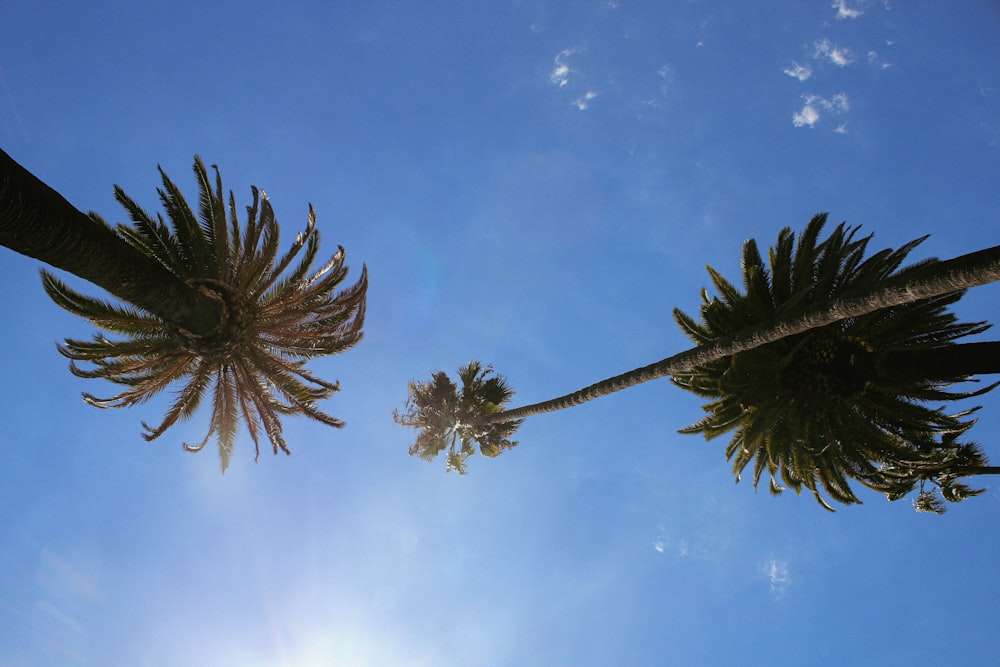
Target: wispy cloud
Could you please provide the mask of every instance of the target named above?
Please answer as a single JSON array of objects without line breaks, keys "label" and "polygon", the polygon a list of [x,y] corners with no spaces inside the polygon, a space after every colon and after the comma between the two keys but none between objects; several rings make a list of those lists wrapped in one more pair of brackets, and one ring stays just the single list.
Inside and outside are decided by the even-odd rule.
[{"label": "wispy cloud", "polygon": [[764,566],[764,572],[770,583],[770,588],[771,592],[777,595],[783,594],[791,583],[790,569],[788,562],[775,559],[770,559]]},{"label": "wispy cloud", "polygon": [[[824,113],[830,113],[838,115],[846,113],[850,108],[848,96],[842,92],[829,98],[825,98],[814,94],[803,95],[803,108],[793,115],[793,126],[798,127],[814,127]],[[846,133],[846,130],[838,133]]]},{"label": "wispy cloud", "polygon": [[570,46],[556,53],[545,73],[562,102],[572,109],[583,111],[599,108],[627,108],[643,117],[650,117],[647,108],[663,109],[670,97],[675,68],[668,63],[654,61],[642,63],[637,67],[635,62],[624,62],[598,49],[592,50],[585,46]]},{"label": "wispy cloud", "polygon": [[576,53],[578,49],[574,48],[570,48],[562,51],[554,57],[554,67],[550,74],[550,81],[554,84],[560,87],[564,87],[568,84],[570,74],[572,71],[568,63],[566,62],[569,57]]},{"label": "wispy cloud", "polygon": [[641,104],[659,109],[664,107],[663,101],[668,98],[670,88],[673,78],[673,67],[669,64],[664,64],[656,70],[656,74],[659,80],[658,86],[659,90],[659,94],[641,100]]},{"label": "wispy cloud", "polygon": [[854,59],[853,55],[849,49],[834,45],[828,38],[814,41],[814,58],[819,59],[825,59],[837,66],[843,67],[851,63]]},{"label": "wispy cloud", "polygon": [[574,105],[581,111],[586,110],[589,106],[590,101],[597,97],[599,93],[592,91],[587,91],[584,95],[578,98],[574,101]]},{"label": "wispy cloud", "polygon": [[807,65],[802,65],[797,62],[793,61],[792,65],[783,70],[785,74],[800,81],[804,81],[810,78],[812,74],[812,69]]},{"label": "wispy cloud", "polygon": [[890,63],[885,61],[875,50],[870,50],[867,55],[869,64],[883,70],[891,68],[893,65]]},{"label": "wispy cloud", "polygon": [[848,97],[846,93],[841,92],[833,96],[831,99],[827,100],[823,98],[817,98],[824,107],[825,108],[836,113],[846,113],[850,107]]},{"label": "wispy cloud", "polygon": [[658,553],[679,558],[687,558],[692,554],[687,540],[663,536],[661,535],[656,538],[653,543],[653,547]]},{"label": "wispy cloud", "polygon": [[836,17],[838,20],[847,19],[855,19],[862,15],[864,12],[861,8],[861,3],[852,3],[847,0],[834,0],[832,7],[837,10]]},{"label": "wispy cloud", "polygon": [[560,51],[553,60],[553,68],[549,75],[550,82],[558,88],[577,91],[583,88],[584,92],[573,99],[571,105],[582,111],[588,109],[593,101],[601,93],[591,88],[584,88],[587,84],[587,77],[582,75],[572,66],[570,60],[573,56],[581,51],[577,46]]}]

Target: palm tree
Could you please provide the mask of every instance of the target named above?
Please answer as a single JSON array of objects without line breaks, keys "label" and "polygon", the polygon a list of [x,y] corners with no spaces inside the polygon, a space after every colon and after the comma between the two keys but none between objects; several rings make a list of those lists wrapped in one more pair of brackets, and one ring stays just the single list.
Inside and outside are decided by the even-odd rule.
[{"label": "palm tree", "polygon": [[[984,330],[985,324],[958,325],[940,311],[958,299],[965,288],[1000,279],[1000,246],[947,261],[929,260],[896,272],[905,257],[923,238],[894,251],[885,250],[861,262],[868,239],[852,242],[853,231],[840,226],[826,245],[816,243],[827,216],[814,216],[802,237],[799,248],[811,248],[808,252],[793,253],[794,235],[786,229],[779,238],[777,279],[770,280],[752,240],[744,246],[744,261],[756,301],[749,301],[710,267],[710,272],[725,300],[709,299],[709,317],[725,320],[706,334],[693,320],[677,310],[678,321],[687,333],[696,332],[696,347],[656,363],[608,379],[562,397],[506,411],[503,403],[475,418],[451,421],[477,427],[515,422],[531,415],[567,408],[659,377],[671,376],[684,382],[702,368],[744,362],[746,351],[775,349],[769,344],[788,339],[798,346],[804,334],[815,330],[810,349],[830,355],[833,368],[852,356],[869,364],[882,376],[903,378],[905,369],[914,366],[921,370],[908,383],[921,382],[921,373],[932,373],[919,397],[921,401],[963,397],[983,393],[949,394],[940,387],[941,381],[955,381],[976,373],[1000,371],[1000,344],[945,345],[955,338]],[[850,339],[838,346],[828,340],[829,332],[837,328],[836,322],[879,324],[890,335],[893,326],[905,327],[908,321],[897,314],[905,312],[916,318],[937,312],[939,317],[929,328],[946,327],[936,338],[922,339],[920,332],[911,335],[922,344],[892,347],[893,354],[861,355],[867,343]],[[916,427],[925,425],[919,418],[932,411],[936,434],[963,428],[965,415],[947,415],[916,406],[906,414]],[[428,386],[412,382],[405,413],[396,415],[398,422],[421,429],[423,394],[414,390]],[[768,305],[764,288],[774,282],[781,298]],[[837,485],[837,499],[855,500],[843,483]],[[431,452],[419,440],[410,453]],[[737,426],[742,412],[727,413]],[[796,278],[795,284],[781,281],[789,272]],[[808,483],[794,475],[789,485]],[[837,262],[837,252],[822,252],[822,248],[843,250]],[[931,362],[944,369],[927,371]],[[743,377],[750,377],[757,367],[751,367]],[[832,450],[827,449],[822,456],[832,457]],[[726,298],[733,302],[725,311]],[[966,365],[956,366],[958,358]]]},{"label": "palm tree", "polygon": [[488,457],[496,457],[503,451],[516,446],[517,442],[509,439],[521,424],[521,420],[508,420],[485,424],[481,422],[481,416],[499,413],[512,397],[513,392],[503,377],[494,374],[492,367],[483,367],[477,360],[458,370],[458,376],[462,385],[461,392],[444,371],[435,373],[429,383],[409,383],[410,398],[405,414],[394,410],[394,418],[397,423],[421,430],[409,453],[430,461],[447,448],[446,469],[466,474],[466,460],[475,453],[475,443],[479,444],[481,453]]},{"label": "palm tree", "polygon": [[77,210],[58,193],[0,150],[0,245],[69,272],[102,288],[114,295],[196,335],[211,335],[224,328],[224,314],[218,302],[200,290],[187,285],[158,262],[140,253],[98,220]]},{"label": "palm tree", "polygon": [[[96,214],[72,216],[54,191],[22,190],[18,205],[49,221],[48,215],[66,212],[70,221],[53,221],[53,226],[88,227],[84,235],[99,247],[112,246],[102,257],[125,256],[128,267],[94,268],[81,273],[141,273],[137,283],[155,282],[161,274],[209,303],[223,317],[207,329],[189,325],[186,308],[165,308],[169,316],[161,315],[155,295],[125,306],[82,295],[43,269],[43,287],[56,303],[118,337],[112,339],[99,332],[89,341],[69,339],[58,350],[71,360],[70,371],[84,378],[102,378],[127,387],[119,394],[103,399],[84,393],[85,401],[100,408],[125,407],[145,402],[175,382],[182,383],[162,422],[153,428],[143,422],[147,441],[158,437],[179,420],[190,417],[210,391],[212,410],[207,436],[198,444],[183,446],[197,452],[216,435],[223,472],[229,463],[240,418],[244,421],[259,455],[259,435],[262,428],[274,450],[289,453],[282,431],[281,416],[301,414],[336,428],[344,424],[316,405],[339,389],[338,383],[322,380],[304,368],[307,359],[344,352],[362,338],[368,273],[363,268],[358,282],[337,293],[347,274],[343,247],[320,269],[311,271],[319,250],[319,235],[311,205],[306,229],[297,235],[290,249],[279,257],[279,227],[268,197],[254,188],[245,226],[240,224],[234,195],[225,198],[218,168],[213,183],[201,159],[195,156],[194,172],[201,188],[198,215],[191,210],[177,186],[160,169],[163,185],[160,195],[170,223],[148,213],[116,186],[115,197],[128,212],[133,224],[111,227]],[[17,216],[4,218],[4,239],[30,245],[46,257],[75,252],[64,248],[50,249],[17,228]],[[76,362],[89,362],[93,368],[81,368]],[[148,265],[156,269],[143,274]]]},{"label": "palm tree", "polygon": [[[954,340],[986,330],[986,322],[960,324],[946,309],[964,294],[960,291],[907,303],[846,319],[674,374],[674,384],[713,401],[704,406],[707,415],[681,433],[702,433],[708,440],[733,431],[726,453],[738,478],[752,460],[754,487],[767,471],[774,494],[784,490],[778,478],[798,492],[807,487],[824,507],[832,509],[819,492],[821,488],[834,500],[847,504],[860,502],[849,487],[848,479],[870,482],[883,464],[921,467],[936,435],[950,441],[971,426],[967,411],[952,415],[922,404],[971,397],[992,389],[996,384],[974,392],[948,392],[945,387],[979,373],[1000,373],[1000,343],[955,345]],[[720,297],[711,297],[703,290],[700,322],[676,309],[675,320],[695,343],[706,343],[801,307],[916,270],[921,264],[897,271],[908,253],[924,239],[863,259],[870,236],[854,239],[857,230],[839,225],[825,242],[817,242],[826,217],[816,216],[796,242],[790,229],[783,230],[769,254],[770,271],[765,265],[753,240],[743,245],[743,292],[709,267],[711,279]]]}]

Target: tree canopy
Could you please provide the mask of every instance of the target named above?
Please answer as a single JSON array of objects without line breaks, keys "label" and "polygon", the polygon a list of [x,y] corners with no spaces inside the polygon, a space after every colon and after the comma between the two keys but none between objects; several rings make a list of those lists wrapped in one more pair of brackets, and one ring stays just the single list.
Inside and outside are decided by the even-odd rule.
[{"label": "tree canopy", "polygon": [[[961,323],[949,309],[964,293],[959,291],[854,316],[674,374],[671,382],[711,401],[704,406],[706,416],[680,432],[703,434],[708,440],[729,432],[733,434],[725,451],[738,481],[751,461],[754,487],[766,474],[772,493],[779,493],[787,486],[798,492],[806,487],[826,509],[832,509],[821,491],[837,502],[848,504],[861,502],[850,488],[849,479],[884,491],[892,471],[921,468],[931,460],[943,463],[940,447],[951,444],[972,425],[972,408],[952,413],[926,405],[973,397],[996,387],[996,383],[974,391],[949,391],[948,385],[971,378],[962,371],[931,372],[919,364],[911,369],[883,362],[893,354],[912,351],[931,353],[989,328],[986,322]],[[788,228],[782,230],[765,263],[754,239],[743,244],[741,290],[709,265],[708,269],[717,297],[703,289],[699,320],[675,308],[675,320],[691,341],[701,345],[761,323],[920,269],[936,260],[927,260],[901,268],[906,256],[927,237],[864,257],[872,235],[857,238],[858,229],[839,224],[824,241],[819,239],[827,218],[818,214],[798,237]],[[889,497],[899,495],[895,485]]]},{"label": "tree canopy", "polygon": [[161,168],[162,186],[158,194],[168,217],[150,214],[116,186],[115,197],[128,213],[132,224],[109,225],[96,215],[90,216],[109,232],[189,286],[216,302],[225,314],[224,327],[207,335],[197,335],[144,309],[82,295],[49,272],[42,270],[43,287],[58,305],[87,319],[101,330],[90,340],[67,339],[58,350],[71,360],[70,370],[80,377],[105,379],[125,387],[124,391],[104,399],[85,392],[84,400],[100,408],[127,407],[142,403],[178,382],[174,401],[158,426],[143,423],[145,440],[155,440],[179,420],[191,417],[206,398],[212,406],[208,431],[202,442],[183,446],[197,452],[215,435],[223,472],[229,463],[241,418],[258,450],[261,431],[268,437],[274,452],[290,453],[283,434],[281,417],[300,414],[338,428],[344,423],[323,411],[317,404],[339,390],[339,383],[320,379],[304,366],[309,359],[342,352],[362,340],[368,274],[363,267],[358,281],[338,291],[348,274],[342,246],[326,263],[314,269],[319,250],[319,232],[311,205],[306,226],[283,255],[279,250],[279,225],[268,197],[253,186],[245,223],[241,223],[233,192],[226,199],[217,167],[214,180],[199,157],[195,156],[194,171],[200,189],[197,213],[189,206],[180,190]]}]

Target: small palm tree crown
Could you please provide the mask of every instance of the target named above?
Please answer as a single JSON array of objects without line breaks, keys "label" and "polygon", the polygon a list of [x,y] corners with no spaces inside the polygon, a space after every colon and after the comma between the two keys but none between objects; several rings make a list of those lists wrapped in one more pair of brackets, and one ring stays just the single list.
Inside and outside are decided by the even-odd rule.
[{"label": "small palm tree crown", "polygon": [[[179,420],[191,417],[209,392],[212,408],[208,432],[200,444],[184,444],[185,450],[199,451],[216,435],[223,472],[230,460],[241,416],[258,451],[261,428],[274,448],[288,453],[280,417],[300,414],[337,428],[344,423],[316,406],[339,389],[339,383],[322,380],[303,367],[308,359],[342,352],[361,341],[368,274],[363,267],[359,281],[337,293],[347,274],[342,246],[319,270],[311,271],[319,249],[319,234],[311,204],[307,224],[286,253],[279,256],[279,227],[267,195],[254,188],[245,226],[240,224],[233,192],[226,202],[218,167],[213,184],[201,159],[195,156],[194,171],[201,191],[197,217],[162,168],[163,189],[158,191],[170,225],[158,214],[153,217],[116,186],[115,197],[128,213],[134,225],[119,224],[112,229],[122,239],[196,289],[221,303],[226,316],[223,329],[210,337],[195,336],[142,309],[92,298],[75,291],[43,269],[43,287],[58,305],[93,322],[100,329],[121,336],[113,339],[97,332],[92,340],[67,339],[58,350],[71,360],[71,372],[83,378],[102,378],[126,387],[123,392],[105,399],[84,393],[87,403],[101,408],[126,407],[145,402],[174,383],[181,383],[175,398],[158,427],[143,423],[145,440],[153,441]],[[79,367],[76,361],[92,363],[90,370]],[[112,228],[93,212],[94,221]],[[297,265],[285,273],[300,254]]]},{"label": "small palm tree crown", "polygon": [[458,370],[461,389],[443,372],[434,373],[430,382],[409,382],[409,393],[404,412],[394,411],[393,416],[396,423],[421,430],[409,453],[430,461],[447,448],[446,469],[464,475],[467,471],[466,461],[475,453],[476,442],[482,455],[492,458],[518,444],[509,437],[516,432],[523,420],[506,421],[482,425],[476,423],[478,417],[501,412],[514,395],[505,378],[495,374],[490,366],[484,367],[476,360]]},{"label": "small palm tree crown", "polygon": [[[752,460],[754,487],[767,472],[772,493],[780,493],[786,484],[797,491],[807,487],[825,508],[833,510],[820,493],[822,488],[835,502],[860,503],[848,484],[850,477],[892,496],[908,483],[911,490],[934,460],[940,465],[949,460],[942,452],[954,448],[954,437],[971,427],[970,410],[950,414],[922,403],[967,398],[992,389],[996,384],[976,392],[948,392],[945,386],[968,377],[928,378],[917,372],[888,372],[878,364],[884,352],[919,350],[951,345],[956,339],[984,331],[987,323],[961,323],[946,309],[962,297],[960,291],[850,318],[672,375],[672,383],[712,401],[703,406],[707,416],[680,432],[701,433],[708,439],[734,431],[725,452],[738,478]],[[871,235],[855,239],[856,229],[840,224],[825,241],[818,240],[827,216],[815,216],[797,240],[787,227],[770,250],[767,268],[753,239],[743,245],[741,291],[711,267],[707,267],[718,297],[703,290],[700,322],[676,308],[673,316],[684,333],[699,345],[871,285],[935,261],[929,260],[899,269],[906,255],[927,237],[863,258]]]},{"label": "small palm tree crown", "polygon": [[946,433],[936,441],[929,434],[917,434],[909,440],[918,443],[922,455],[906,461],[896,460],[883,463],[876,474],[865,477],[862,482],[869,487],[884,493],[890,501],[900,500],[918,489],[913,505],[916,511],[943,514],[946,510],[945,501],[953,503],[983,494],[986,489],[974,489],[959,480],[963,476],[977,474],[997,474],[997,470],[988,467],[988,458],[977,443],[957,443],[958,433]]}]

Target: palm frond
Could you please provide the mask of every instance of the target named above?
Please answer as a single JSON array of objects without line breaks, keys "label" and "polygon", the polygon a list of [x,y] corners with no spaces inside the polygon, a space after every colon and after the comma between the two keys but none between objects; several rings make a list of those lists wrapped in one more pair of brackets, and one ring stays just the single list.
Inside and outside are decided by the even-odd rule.
[{"label": "palm frond", "polygon": [[[303,415],[329,426],[340,427],[344,423],[320,409],[317,402],[332,396],[340,384],[320,379],[303,366],[308,359],[342,352],[362,340],[368,274],[363,267],[359,281],[338,291],[347,275],[342,246],[325,266],[308,277],[320,246],[315,213],[310,205],[306,229],[283,255],[279,255],[279,228],[273,209],[265,194],[254,187],[245,225],[241,225],[233,192],[226,201],[219,169],[213,165],[215,179],[196,155],[193,171],[199,188],[198,214],[191,210],[178,186],[160,169],[163,186],[158,192],[169,222],[148,212],[116,186],[115,197],[128,213],[132,225],[121,224],[112,230],[122,239],[190,285],[206,291],[226,304],[229,318],[225,332],[214,338],[200,339],[173,328],[154,315],[130,306],[83,296],[46,271],[42,272],[43,287],[58,305],[123,338],[112,340],[99,333],[90,341],[68,339],[57,349],[71,361],[71,371],[80,377],[104,379],[127,389],[106,399],[84,394],[85,401],[100,408],[125,407],[143,403],[178,381],[182,385],[160,423],[155,428],[143,423],[145,439],[153,440],[197,410],[210,384],[214,383],[208,432],[201,444],[183,446],[194,452],[216,437],[223,471],[231,459],[240,419],[245,423],[258,455],[262,429],[276,451],[288,452],[280,418],[286,415]],[[299,264],[285,275],[300,254]]]},{"label": "palm frond", "polygon": [[217,166],[213,165],[216,177],[214,192],[206,168],[200,157],[196,156],[194,171],[200,189],[199,204],[201,235],[206,241],[207,248],[206,259],[212,258],[206,268],[215,270],[214,278],[225,279],[218,272],[220,268],[225,266],[229,253],[227,219],[220,172]]},{"label": "palm frond", "polygon": [[163,330],[163,323],[156,317],[130,306],[126,306],[85,296],[69,287],[44,268],[40,272],[44,290],[59,306],[72,313],[87,319],[100,328],[117,333],[136,335],[148,334],[152,335]]},{"label": "palm frond", "polygon": [[[894,496],[915,488],[913,480],[899,475],[901,470],[927,470],[929,452],[939,452],[974,423],[967,410],[950,413],[924,403],[966,399],[988,392],[1000,383],[969,391],[952,391],[947,385],[967,377],[931,377],[915,372],[889,372],[875,361],[888,351],[935,350],[987,329],[987,322],[961,323],[947,308],[962,297],[961,291],[870,313],[794,336],[673,375],[673,383],[711,401],[703,406],[705,416],[680,432],[700,433],[709,439],[733,432],[726,453],[737,479],[752,460],[754,487],[767,475],[777,490],[776,473],[793,490],[809,489],[824,508],[833,509],[823,496],[843,505],[860,502],[848,483],[853,479]],[[769,271],[753,240],[744,243],[741,266],[744,292],[709,267],[709,277],[719,297],[702,290],[700,320],[676,309],[673,317],[684,334],[702,345],[827,300],[869,288],[873,283],[928,267],[934,260],[901,267],[906,256],[927,237],[864,257],[873,235],[858,236],[858,230],[841,223],[820,241],[827,215],[815,215],[797,239],[791,229],[783,229],[768,254]],[[955,498],[971,496],[964,487],[952,485],[947,493]],[[918,503],[932,509],[936,505],[923,494]]]},{"label": "palm frond", "polygon": [[184,270],[183,248],[159,215],[154,218],[124,192],[120,186],[115,186],[115,199],[129,212],[129,216],[134,226],[120,224],[114,229],[118,235],[148,256],[156,259],[164,266],[176,272]]}]

